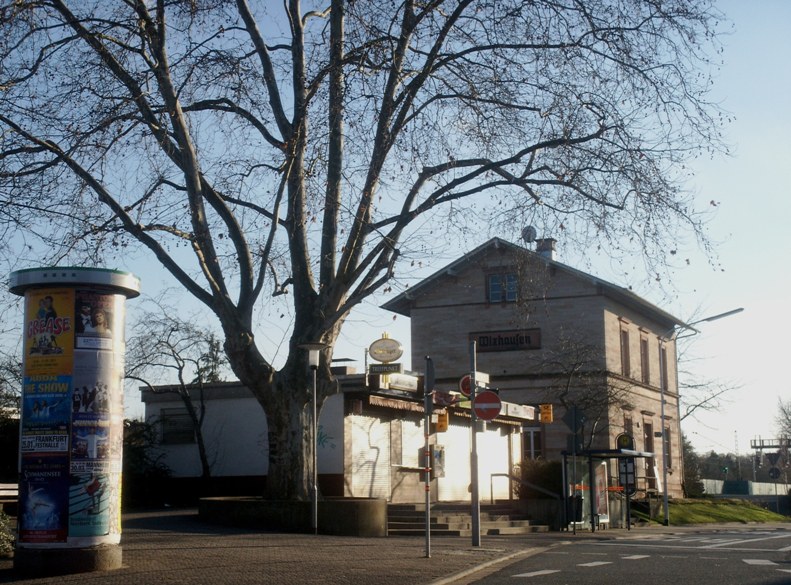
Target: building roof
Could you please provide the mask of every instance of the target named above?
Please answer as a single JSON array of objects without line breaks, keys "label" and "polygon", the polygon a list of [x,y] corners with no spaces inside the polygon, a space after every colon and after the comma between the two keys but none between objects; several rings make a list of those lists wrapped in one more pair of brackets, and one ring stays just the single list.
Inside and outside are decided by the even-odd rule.
[{"label": "building roof", "polygon": [[410,317],[414,300],[435,286],[443,276],[456,274],[490,249],[504,248],[515,253],[528,254],[559,270],[564,271],[597,287],[604,295],[649,317],[664,325],[669,329],[686,326],[685,322],[656,306],[629,290],[530,250],[499,238],[494,237],[380,306],[387,310]]}]

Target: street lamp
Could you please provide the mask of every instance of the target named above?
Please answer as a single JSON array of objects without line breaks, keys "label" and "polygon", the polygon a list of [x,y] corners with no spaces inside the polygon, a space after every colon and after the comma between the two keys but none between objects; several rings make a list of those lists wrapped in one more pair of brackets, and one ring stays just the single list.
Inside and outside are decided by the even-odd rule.
[{"label": "street lamp", "polygon": [[680,325],[677,329],[675,325],[670,329],[660,336],[660,382],[661,404],[660,417],[662,444],[663,498],[664,525],[669,526],[669,521],[668,474],[668,465],[667,440],[665,428],[665,398],[668,382],[666,358],[664,349],[666,341],[673,341],[677,339],[677,335],[680,331],[689,330],[694,334],[700,332],[693,326],[701,323],[715,321],[744,311],[742,307],[694,321],[690,323]]},{"label": "street lamp", "polygon": [[307,343],[299,345],[299,347],[308,351],[308,361],[312,374],[311,386],[312,396],[311,437],[312,449],[312,527],[315,535],[318,531],[318,488],[317,455],[318,439],[317,430],[318,426],[317,411],[317,372],[320,361],[320,352],[327,347],[325,343]]}]

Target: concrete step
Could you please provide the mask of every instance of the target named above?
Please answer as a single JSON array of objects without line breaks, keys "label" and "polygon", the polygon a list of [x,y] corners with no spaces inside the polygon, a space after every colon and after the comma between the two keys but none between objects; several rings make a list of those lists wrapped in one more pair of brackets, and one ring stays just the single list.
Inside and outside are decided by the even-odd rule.
[{"label": "concrete step", "polygon": [[[481,505],[480,530],[482,534],[491,535],[524,534],[548,531],[548,527],[533,525],[529,519],[520,514],[514,512],[509,505]],[[472,536],[472,520],[469,503],[461,503],[448,503],[432,504],[429,521],[432,536]],[[425,535],[425,504],[390,504],[388,508],[388,534],[395,536],[412,536]]]}]

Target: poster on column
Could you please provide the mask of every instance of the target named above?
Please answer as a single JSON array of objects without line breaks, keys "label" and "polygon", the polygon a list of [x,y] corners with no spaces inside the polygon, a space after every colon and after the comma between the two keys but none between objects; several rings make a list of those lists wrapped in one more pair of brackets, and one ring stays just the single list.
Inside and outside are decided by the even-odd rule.
[{"label": "poster on column", "polygon": [[71,377],[67,375],[37,374],[23,377],[22,394],[22,422],[20,432],[20,451],[21,455],[19,533],[20,541],[30,543],[52,543],[63,542],[67,539],[68,517],[68,501],[65,495],[69,480],[69,467],[68,463],[71,391]]},{"label": "poster on column", "polygon": [[71,480],[69,494],[69,537],[77,539],[88,537],[93,542],[114,542],[120,538],[120,492],[122,460],[123,425],[123,323],[118,322],[123,315],[121,296],[77,290],[75,302],[75,348],[74,352],[71,448]]},{"label": "poster on column", "polygon": [[[116,306],[118,295],[108,294],[85,290],[77,290],[75,298],[75,348],[90,350],[114,350],[114,332],[115,318],[119,312]],[[116,334],[123,333],[116,330]]]},{"label": "poster on column", "polygon": [[20,477],[20,506],[18,519],[20,540],[29,543],[53,543],[67,541],[68,519],[68,500],[66,496],[69,482],[68,459],[66,453],[60,456],[23,454],[23,468]]},{"label": "poster on column", "polygon": [[67,374],[71,372],[74,337],[73,319],[74,291],[70,289],[45,289],[31,292],[26,296],[24,349],[25,375],[41,374]]}]

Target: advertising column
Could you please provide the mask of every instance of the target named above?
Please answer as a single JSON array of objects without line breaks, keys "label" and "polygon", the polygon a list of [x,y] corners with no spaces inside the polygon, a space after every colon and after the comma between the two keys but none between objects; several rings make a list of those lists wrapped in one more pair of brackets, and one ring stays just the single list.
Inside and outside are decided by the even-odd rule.
[{"label": "advertising column", "polygon": [[23,343],[23,382],[21,402],[18,534],[14,568],[26,572],[55,574],[118,568],[121,564],[121,482],[123,431],[123,404],[125,299],[139,295],[139,281],[133,274],[105,269],[68,267],[24,270],[11,273],[10,291],[25,297]]}]

